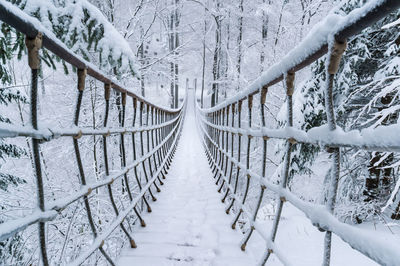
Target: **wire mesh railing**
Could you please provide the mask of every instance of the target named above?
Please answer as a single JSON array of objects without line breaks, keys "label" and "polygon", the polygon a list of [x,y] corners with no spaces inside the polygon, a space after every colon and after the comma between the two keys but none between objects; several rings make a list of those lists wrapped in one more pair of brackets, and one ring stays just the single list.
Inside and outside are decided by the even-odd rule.
[{"label": "wire mesh railing", "polygon": [[[39,24],[20,17],[14,9],[10,9],[4,4],[0,2],[0,19],[4,22],[26,35],[26,45],[28,52],[28,63],[31,71],[30,92],[30,108],[31,126],[18,126],[0,123],[0,136],[6,139],[25,137],[29,140],[36,185],[37,209],[30,214],[23,215],[19,218],[7,220],[0,224],[0,241],[6,241],[18,234],[27,231],[35,231],[31,226],[37,224],[38,241],[33,240],[39,252],[35,259],[29,259],[27,263],[49,265],[59,264],[78,265],[83,263],[96,264],[101,256],[111,265],[115,265],[115,257],[108,253],[118,254],[114,249],[116,245],[105,248],[110,237],[118,230],[132,248],[136,247],[132,225],[136,219],[141,226],[147,225],[141,216],[142,209],[151,212],[150,201],[156,201],[155,192],[159,192],[171,163],[180,136],[185,106],[185,101],[179,109],[172,109],[160,107],[135,94],[109,78],[90,64],[71,52]],[[41,66],[39,52],[42,46],[77,69],[77,88],[74,112],[65,114],[74,122],[71,128],[48,127],[40,123],[45,119],[51,121],[52,117],[41,117],[39,112],[38,75]],[[58,160],[52,159],[57,168],[73,159],[74,169],[69,169],[69,174],[78,176],[79,183],[76,190],[64,192],[62,197],[58,197],[59,192],[47,190],[44,168],[45,155],[41,147],[65,138],[70,139],[71,154],[63,153],[65,146],[51,154]],[[81,122],[83,103],[88,96],[85,91],[87,76],[105,85],[103,99],[97,99],[99,106],[103,106],[102,125],[94,128]],[[100,146],[98,158],[101,170],[96,170],[97,180],[88,177],[93,175],[93,168],[88,167],[86,154],[82,152],[86,144],[85,139],[94,138],[93,147]],[[57,242],[50,232],[49,225],[56,227],[55,219],[63,219],[67,226],[66,230],[59,230],[65,245],[56,252],[51,247]],[[92,233],[81,242],[72,247],[67,244],[72,239],[70,230],[78,230],[77,237],[88,231]],[[73,228],[77,212],[87,220]],[[98,251],[101,255],[88,262],[88,258]],[[66,210],[74,206],[75,210],[65,214]],[[112,212],[104,218],[101,213]],[[47,103],[42,101],[41,107]]]},{"label": "wire mesh railing", "polygon": [[[332,234],[336,235],[352,247],[371,259],[383,265],[398,265],[400,259],[399,246],[390,245],[366,231],[340,221],[333,215],[340,176],[341,152],[346,147],[361,150],[399,152],[399,141],[386,141],[383,137],[384,127],[365,138],[362,129],[356,139],[349,133],[336,130],[335,108],[333,103],[334,81],[342,55],[345,51],[349,38],[400,7],[400,1],[370,1],[363,7],[352,12],[336,25],[330,25],[334,30],[326,35],[314,36],[314,42],[304,41],[277,64],[268,70],[246,90],[214,107],[207,109],[197,108],[197,119],[203,135],[203,143],[219,192],[223,193],[222,202],[227,204],[226,213],[234,212],[234,218],[232,222],[232,229],[236,229],[239,219],[248,224],[241,246],[243,252],[255,230],[265,240],[266,248],[259,264],[264,265],[273,253],[285,265],[292,265],[286,254],[291,252],[276,244],[283,207],[287,201],[304,213],[308,218],[320,231],[325,232],[323,258],[323,265],[330,265]],[[325,111],[328,124],[321,128],[318,135],[293,128],[293,100],[295,73],[327,53],[325,100]],[[289,171],[293,148],[303,143],[319,146],[325,149],[331,160],[330,179],[325,189],[328,193],[325,206],[303,200],[288,188]],[[267,128],[265,109],[268,88],[284,80],[287,107],[285,128],[277,129]],[[274,140],[285,140],[283,167],[278,182],[274,182],[266,178],[268,146]],[[277,204],[270,234],[267,234],[256,218],[268,190],[277,196]],[[261,169],[254,170],[254,161],[260,158],[252,157],[252,151],[257,148],[261,150]],[[255,201],[249,201],[249,187],[253,187],[252,194],[256,195]],[[254,125],[254,115],[256,111],[260,121],[258,125]]]}]

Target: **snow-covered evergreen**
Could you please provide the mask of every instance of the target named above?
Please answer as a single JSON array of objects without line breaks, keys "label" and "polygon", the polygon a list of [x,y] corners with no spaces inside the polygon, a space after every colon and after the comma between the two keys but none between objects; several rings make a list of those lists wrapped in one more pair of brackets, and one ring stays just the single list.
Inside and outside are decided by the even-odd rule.
[{"label": "snow-covered evergreen", "polygon": [[[397,91],[399,74],[398,65],[399,37],[400,32],[398,27],[390,25],[400,14],[396,12],[349,40],[349,44],[335,84],[335,102],[339,126],[346,130],[373,128],[390,125],[398,123],[398,95]],[[343,162],[342,175],[339,188],[339,205],[337,209],[338,214],[343,220],[354,223],[359,223],[370,220],[381,219],[387,220],[388,216],[397,217],[396,203],[387,203],[391,194],[390,201],[395,201],[397,192],[398,155],[392,153],[370,152],[348,149],[343,155]],[[305,131],[326,124],[326,118],[324,110],[325,58],[314,63],[311,68],[311,76],[299,86],[299,90],[295,94],[295,126]],[[299,144],[295,149],[295,153],[292,162],[292,179],[296,175],[307,175],[311,177],[317,175],[321,178],[330,173],[321,171],[320,163],[326,158],[324,151],[317,147],[307,144]],[[363,1],[352,1],[343,5],[337,12],[348,13],[355,8],[362,6]],[[385,206],[391,206],[391,213],[388,209],[384,215],[381,208]],[[294,187],[297,181],[292,180]],[[322,193],[321,200],[325,197]]]}]

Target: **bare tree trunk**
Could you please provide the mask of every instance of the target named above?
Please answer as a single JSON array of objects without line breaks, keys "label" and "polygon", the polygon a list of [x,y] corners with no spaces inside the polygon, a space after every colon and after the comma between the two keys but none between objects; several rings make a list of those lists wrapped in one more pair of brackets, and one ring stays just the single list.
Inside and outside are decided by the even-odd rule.
[{"label": "bare tree trunk", "polygon": [[179,80],[178,76],[179,72],[178,67],[178,62],[177,64],[179,52],[176,50],[179,46],[179,35],[178,31],[179,23],[179,17],[178,10],[179,0],[175,0],[174,17],[175,17],[174,22],[174,42],[175,40],[174,49],[174,56],[175,64],[174,62],[175,74],[174,78],[175,82],[175,88],[174,103],[174,107],[178,109],[179,95]]},{"label": "bare tree trunk", "polygon": [[[220,70],[221,40],[221,18],[220,14],[219,14],[215,17],[216,25],[216,30],[215,34],[216,42],[214,51],[213,66],[213,78],[212,91],[211,102],[211,106],[215,106],[218,102],[218,95],[220,74]],[[216,12],[219,13],[220,3],[219,0],[217,0],[216,5]]]},{"label": "bare tree trunk", "polygon": [[281,10],[279,15],[278,26],[276,33],[275,42],[274,40],[273,54],[275,58],[276,51],[276,47],[278,43],[279,39],[279,34],[281,29],[282,23],[283,11],[286,4],[287,4],[287,0],[283,0],[282,3]]},{"label": "bare tree trunk", "polygon": [[[141,87],[141,94],[144,98],[145,96],[145,80],[144,71],[141,71],[140,85]],[[139,49],[140,59],[140,63],[141,61],[142,67],[145,63],[144,54],[144,44],[142,43]]]},{"label": "bare tree trunk", "polygon": [[[140,36],[141,40],[140,44],[138,48],[138,55],[140,64],[142,68],[145,66],[145,61],[144,42],[144,38],[145,38],[144,34],[144,30],[141,26],[140,28]],[[140,80],[141,95],[144,97],[145,97],[145,78],[144,71],[141,71]],[[117,71],[115,67],[114,69],[114,73],[115,75]]]},{"label": "bare tree trunk", "polygon": [[306,5],[305,0],[300,0],[300,2],[302,10],[302,15],[300,25],[301,29],[300,27],[300,42],[303,38],[303,34],[305,21],[306,15],[307,14],[305,8],[306,10]]},{"label": "bare tree trunk", "polygon": [[170,83],[171,103],[171,108],[177,108],[179,100],[179,68],[177,60],[179,54],[177,50],[179,46],[179,36],[178,32],[179,22],[179,11],[178,13],[179,0],[173,0],[172,5],[173,3],[173,9],[170,14],[169,29],[169,49],[172,54],[172,59],[170,65],[170,69],[171,79]]},{"label": "bare tree trunk", "polygon": [[228,20],[226,24],[227,26],[226,32],[227,36],[226,45],[226,51],[224,60],[225,65],[224,74],[224,80],[225,78],[224,85],[224,99],[228,98],[227,97],[228,83],[228,74],[229,66],[228,59],[228,55],[230,48],[230,18],[231,14],[229,11],[228,16]]},{"label": "bare tree trunk", "polygon": [[114,26],[116,25],[114,23],[115,19],[114,21],[115,7],[115,0],[108,0],[107,3],[108,1],[109,9],[109,19]]},{"label": "bare tree trunk", "polygon": [[243,0],[239,0],[239,9],[240,15],[238,19],[239,33],[237,41],[238,50],[237,61],[236,70],[237,68],[237,91],[241,90],[240,89],[241,73],[241,69],[242,49],[243,29],[243,13],[244,9],[243,4]]},{"label": "bare tree trunk", "polygon": [[[267,46],[268,34],[268,28],[269,18],[268,14],[264,11],[262,13],[262,46],[260,56],[260,73],[264,71],[265,57],[266,56],[265,51]],[[271,5],[271,1],[269,0],[267,5]],[[267,0],[263,0],[264,5],[266,1]]]},{"label": "bare tree trunk", "polygon": [[205,85],[205,73],[206,55],[206,48],[205,41],[207,30],[207,25],[206,14],[207,10],[205,6],[204,13],[204,28],[203,41],[203,45],[202,64],[202,75],[201,94],[201,105],[202,109],[204,105],[203,102],[204,93]]},{"label": "bare tree trunk", "polygon": [[220,41],[219,36],[219,22],[217,22],[217,29],[215,33],[216,41],[215,50],[214,48],[213,67],[213,81],[212,88],[211,105],[212,107],[216,105],[217,101],[218,88],[219,72],[218,62],[219,58],[219,45]]},{"label": "bare tree trunk", "polygon": [[[170,84],[171,104],[171,108],[175,107],[174,106],[174,99],[175,89],[174,91],[175,85],[175,68],[174,59],[173,57],[170,63]],[[174,43],[175,45],[174,36],[174,19],[175,17],[173,12],[171,12],[169,22],[169,48],[170,52],[173,52],[174,50]]]}]

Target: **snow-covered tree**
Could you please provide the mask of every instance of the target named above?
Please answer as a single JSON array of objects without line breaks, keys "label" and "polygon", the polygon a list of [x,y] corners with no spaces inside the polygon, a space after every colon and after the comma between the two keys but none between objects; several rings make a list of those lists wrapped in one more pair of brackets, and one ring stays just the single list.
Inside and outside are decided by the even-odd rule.
[{"label": "snow-covered tree", "polygon": [[[47,0],[44,2],[29,0],[10,0],[10,2],[22,9],[26,13],[37,18],[47,28],[53,32],[58,39],[74,52],[80,55],[88,61],[96,60],[103,70],[109,71],[115,68],[118,69],[118,75],[127,72],[132,74],[136,74],[136,66],[135,56],[128,44],[102,13],[91,4],[85,0],[79,0],[75,1],[69,0],[63,0],[59,1],[53,0]],[[54,60],[59,60],[47,52],[43,48],[42,55],[42,60],[51,67],[56,67]],[[65,70],[68,74],[68,66],[62,62]],[[20,43],[20,50],[25,46]]]},{"label": "snow-covered tree", "polygon": [[[398,27],[384,26],[397,19],[400,13],[396,13],[391,15],[349,40],[348,48],[342,60],[342,64],[337,78],[335,82],[335,104],[337,108],[338,125],[346,130],[372,128],[398,123],[398,85],[399,71],[398,67],[399,41],[400,32]],[[338,206],[337,211],[340,217],[359,223],[380,214],[382,208],[386,203],[394,189],[398,171],[398,156],[392,153],[357,151],[345,149],[343,153],[342,173],[343,177],[340,182]],[[295,126],[306,131],[312,128],[326,124],[326,117],[324,109],[325,59],[321,59],[313,64],[311,77],[303,83],[295,94]],[[293,157],[291,161],[291,178],[295,179],[297,175],[311,175],[316,166],[314,162],[319,162],[316,158],[324,154],[319,147],[307,144],[297,144],[294,149]],[[338,12],[347,13],[363,4],[363,1],[350,1],[342,6]],[[398,219],[398,213],[393,213],[392,218]]]}]

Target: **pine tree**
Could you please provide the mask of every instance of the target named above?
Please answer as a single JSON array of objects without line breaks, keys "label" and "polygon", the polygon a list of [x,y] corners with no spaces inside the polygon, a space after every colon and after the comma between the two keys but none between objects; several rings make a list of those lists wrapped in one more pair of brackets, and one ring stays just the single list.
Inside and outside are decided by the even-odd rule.
[{"label": "pine tree", "polygon": [[[115,47],[119,38],[124,41],[122,36],[117,36],[118,32],[114,28],[97,8],[85,0],[76,1],[68,0],[54,0],[48,1],[44,4],[37,1],[27,0],[7,0],[17,6],[29,15],[36,18],[60,40],[75,53],[81,56],[86,60],[90,62],[94,62],[104,71],[112,73],[114,69],[118,69],[117,76],[127,72],[135,76],[136,74],[136,58],[132,51],[127,43],[117,43],[117,47]],[[63,66],[66,73],[68,74],[69,70],[67,65],[57,57],[46,51],[46,49],[42,49],[41,54],[42,60],[49,66],[55,69],[56,67],[55,61],[60,62]],[[20,49],[19,54],[24,50],[23,41],[19,45]]]},{"label": "pine tree", "polygon": [[[398,91],[399,68],[400,36],[399,27],[386,28],[383,26],[399,18],[400,12],[396,12],[359,34],[349,45],[342,73],[338,80],[338,87],[343,89],[338,103],[339,109],[338,116],[343,127],[347,130],[369,128],[376,128],[382,126],[386,126],[397,123],[399,116],[398,106],[400,102]],[[379,152],[363,152],[358,153],[358,157],[353,157],[348,160],[349,165],[359,165],[367,162],[368,170],[360,169],[351,172],[352,178],[360,183],[362,188],[356,191],[360,194],[358,198],[369,207],[361,215],[357,214],[353,217],[356,222],[361,222],[371,216],[380,213],[381,208],[386,202],[393,191],[396,175],[399,169],[396,165],[400,158],[395,153]],[[393,214],[392,218],[400,220],[400,216]]]},{"label": "pine tree", "polygon": [[[1,62],[0,67],[0,79],[1,83],[0,94],[0,105],[7,105],[14,102],[19,102],[23,103],[27,100],[22,96],[18,90],[15,90],[9,86],[12,82],[12,76],[8,67],[7,62],[9,60],[13,57],[13,53],[17,51],[19,48],[20,41],[22,36],[16,32],[6,24],[2,23],[0,26],[0,58]],[[2,165],[7,158],[19,158],[27,153],[24,149],[16,145],[8,143],[5,139],[0,138],[0,190],[8,191],[10,186],[17,186],[26,182],[24,179],[6,172],[2,169]],[[0,243],[0,261],[6,262],[6,257],[10,258],[10,254],[14,259],[18,260],[18,255],[16,255],[14,251],[19,244],[21,239],[18,234],[5,241]],[[11,121],[7,116],[0,114],[0,123],[6,123],[10,125]],[[0,203],[0,209],[4,210],[5,206]],[[5,222],[0,217],[0,223]]]},{"label": "pine tree", "polygon": [[[0,38],[0,59],[2,63],[0,66],[0,82],[6,87],[0,88],[0,105],[7,105],[13,102],[25,102],[26,100],[20,93],[18,90],[14,90],[9,86],[12,82],[12,77],[7,65],[7,61],[13,57],[13,53],[18,49],[18,40],[21,37],[7,25],[2,23],[0,25],[1,29]],[[5,140],[0,138],[0,170],[1,168],[1,161],[4,161],[6,157],[18,158],[25,153],[23,149],[15,145],[7,143]],[[0,172],[0,189],[7,190],[9,184],[17,185],[25,181],[17,177]],[[11,123],[10,119],[0,113],[0,123]],[[17,42],[13,42],[16,38]]]}]

